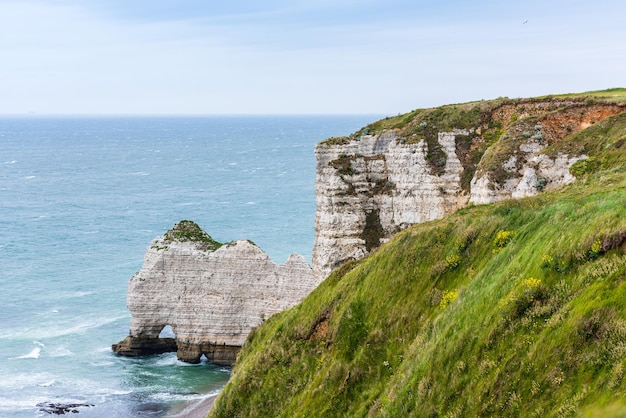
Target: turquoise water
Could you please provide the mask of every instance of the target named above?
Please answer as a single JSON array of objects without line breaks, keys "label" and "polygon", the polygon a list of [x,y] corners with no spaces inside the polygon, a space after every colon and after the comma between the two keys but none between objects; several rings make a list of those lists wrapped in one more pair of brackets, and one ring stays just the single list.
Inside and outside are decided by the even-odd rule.
[{"label": "turquoise water", "polygon": [[125,306],[127,280],[141,267],[144,252],[150,241],[184,218],[194,220],[219,242],[250,238],[268,253],[275,262],[284,262],[291,252],[299,252],[310,260],[314,236],[314,144],[328,137],[350,133],[376,118],[371,116],[108,118],[0,118],[0,377],[0,417],[31,417],[43,414],[36,405],[43,402],[65,402],[88,403],[95,406],[81,409],[80,417],[162,416],[170,404],[202,398],[207,393],[220,391],[231,371],[208,364],[188,365],[177,361],[174,353],[142,359],[119,358],[111,353],[110,346],[127,335],[130,316]]}]

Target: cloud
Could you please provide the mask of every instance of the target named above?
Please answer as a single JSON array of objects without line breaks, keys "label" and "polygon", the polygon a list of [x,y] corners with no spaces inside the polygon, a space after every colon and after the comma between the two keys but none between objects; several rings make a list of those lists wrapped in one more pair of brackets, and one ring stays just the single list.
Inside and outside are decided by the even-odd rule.
[{"label": "cloud", "polygon": [[263,3],[240,1],[213,4],[196,1],[168,1],[138,2],[65,0],[52,3],[28,0],[18,2],[0,0],[0,53],[2,58],[0,93],[6,99],[0,105],[0,114],[34,112],[45,113],[171,114],[210,113],[398,113],[425,106],[507,95],[513,97],[610,87],[623,84],[626,46],[614,40],[626,38],[619,11],[625,7],[613,2],[609,13],[600,6],[589,10],[585,3],[574,1],[555,8],[537,1],[521,4],[451,2],[365,1],[340,0],[303,3],[276,0]]}]

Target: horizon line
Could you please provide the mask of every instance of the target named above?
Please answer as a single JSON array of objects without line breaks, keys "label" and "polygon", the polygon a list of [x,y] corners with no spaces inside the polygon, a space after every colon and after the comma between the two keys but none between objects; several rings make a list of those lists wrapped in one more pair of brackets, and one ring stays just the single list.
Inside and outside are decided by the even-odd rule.
[{"label": "horizon line", "polygon": [[114,117],[121,118],[125,117],[130,118],[153,117],[254,117],[295,117],[310,116],[308,117],[321,116],[327,117],[334,116],[342,117],[349,116],[372,116],[381,117],[392,116],[386,113],[367,112],[365,113],[190,113],[186,114],[182,113],[95,113],[91,114],[69,113],[12,113],[0,114],[0,118],[105,118]]}]

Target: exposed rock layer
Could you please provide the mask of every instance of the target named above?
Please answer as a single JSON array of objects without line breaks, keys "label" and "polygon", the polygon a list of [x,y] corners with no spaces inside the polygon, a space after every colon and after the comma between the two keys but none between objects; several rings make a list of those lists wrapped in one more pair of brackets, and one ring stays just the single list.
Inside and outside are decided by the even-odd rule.
[{"label": "exposed rock layer", "polygon": [[582,149],[568,155],[561,153],[553,155],[546,151],[551,146],[603,119],[625,111],[626,105],[610,103],[590,103],[577,99],[546,99],[505,100],[501,102],[472,104],[420,110],[398,117],[397,127],[385,120],[377,122],[350,137],[331,138],[316,146],[316,211],[315,226],[316,238],[313,253],[313,271],[317,280],[323,280],[336,266],[349,259],[360,258],[407,226],[440,218],[469,203],[479,204],[535,195],[540,192],[574,180],[568,169],[576,162],[587,157]]},{"label": "exposed rock layer", "polygon": [[[128,286],[127,305],[131,313],[130,335],[123,341],[113,346],[115,353],[132,356],[176,350],[179,359],[188,362],[199,362],[202,355],[217,364],[231,365],[251,329],[272,315],[296,304],[316,286],[310,266],[302,256],[292,254],[285,264],[277,265],[260,249],[250,241],[238,241],[220,246],[190,221],[186,226],[192,233],[173,234],[171,230],[163,237],[155,239],[147,250],[142,269],[131,278]],[[174,344],[158,337],[163,328],[169,324],[175,336]],[[180,230],[180,223],[172,231]]]},{"label": "exposed rock layer", "polygon": [[460,177],[463,169],[455,149],[455,137],[459,134],[468,135],[468,131],[460,130],[452,132],[440,132],[437,139],[447,156],[441,175],[432,172],[427,161],[428,150],[425,141],[406,145],[399,141],[396,133],[392,131],[376,135],[365,135],[346,144],[319,143],[315,150],[317,161],[316,184],[316,201],[317,207],[315,223],[316,240],[313,252],[313,266],[315,277],[324,279],[332,269],[345,260],[361,257],[400,230],[410,225],[439,218],[467,203],[469,197],[462,192]]}]

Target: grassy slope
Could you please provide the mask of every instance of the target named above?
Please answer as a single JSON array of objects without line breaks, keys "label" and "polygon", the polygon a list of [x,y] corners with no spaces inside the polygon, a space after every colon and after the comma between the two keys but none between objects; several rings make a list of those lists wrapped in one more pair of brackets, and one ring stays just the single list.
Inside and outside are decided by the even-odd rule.
[{"label": "grassy slope", "polygon": [[231,380],[217,400],[211,417],[287,416],[315,416],[626,416],[626,282],[626,116],[621,114],[574,135],[569,141],[587,149],[594,159],[589,165],[575,167],[581,177],[576,183],[538,197],[499,204],[466,208],[444,219],[409,228],[364,260],[341,266],[300,305],[273,317],[251,334],[240,355]]}]

